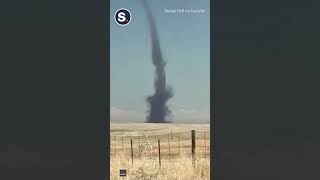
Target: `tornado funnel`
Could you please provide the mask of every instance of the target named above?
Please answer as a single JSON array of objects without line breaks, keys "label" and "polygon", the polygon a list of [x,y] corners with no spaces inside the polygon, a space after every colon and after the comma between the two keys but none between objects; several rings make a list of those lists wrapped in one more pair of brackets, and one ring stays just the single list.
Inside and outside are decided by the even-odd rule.
[{"label": "tornado funnel", "polygon": [[147,117],[147,123],[166,123],[168,122],[167,118],[171,113],[166,103],[169,99],[173,97],[173,92],[172,88],[166,85],[166,76],[165,69],[166,63],[163,58],[160,45],[159,38],[157,30],[153,16],[149,7],[146,1],[142,0],[142,3],[146,13],[148,22],[149,23],[151,43],[151,51],[152,57],[151,57],[153,65],[154,65],[155,69],[154,89],[155,91],[153,95],[147,97],[147,102],[149,106],[149,111]]}]

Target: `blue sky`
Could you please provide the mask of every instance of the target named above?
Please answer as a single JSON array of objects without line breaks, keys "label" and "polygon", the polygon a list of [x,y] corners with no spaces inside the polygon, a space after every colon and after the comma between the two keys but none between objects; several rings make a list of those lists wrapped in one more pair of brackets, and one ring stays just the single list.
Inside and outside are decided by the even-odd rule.
[{"label": "blue sky", "polygon": [[[159,34],[162,52],[167,63],[166,69],[167,77],[167,83],[173,87],[174,91],[174,97],[168,101],[168,105],[173,112],[173,121],[177,118],[182,120],[186,116],[196,119],[205,119],[209,122],[210,104],[210,8],[210,0],[160,0],[162,1],[149,0],[150,7],[154,15]],[[110,64],[110,73],[111,121],[117,119],[125,120],[131,116],[127,114],[132,113],[136,115],[136,119],[141,119],[145,121],[144,116],[148,108],[145,98],[153,93],[154,68],[151,62],[151,56],[149,28],[144,10],[140,0],[111,0],[110,23],[111,21],[110,38],[110,51],[111,55]],[[126,26],[117,25],[114,19],[114,13],[121,8],[127,8],[131,13],[132,18],[130,23]],[[165,9],[204,9],[205,13],[165,13]]]}]

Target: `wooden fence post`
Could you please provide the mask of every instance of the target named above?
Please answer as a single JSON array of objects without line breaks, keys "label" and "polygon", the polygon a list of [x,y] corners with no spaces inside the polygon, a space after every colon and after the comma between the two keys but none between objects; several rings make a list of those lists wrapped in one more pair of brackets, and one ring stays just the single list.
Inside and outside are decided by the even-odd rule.
[{"label": "wooden fence post", "polygon": [[122,155],[124,150],[123,147],[123,135],[122,137]]},{"label": "wooden fence post", "polygon": [[139,144],[139,160],[140,158],[141,154],[140,150],[141,151],[140,147],[141,149],[140,144],[140,135],[138,138],[139,142],[138,146]]},{"label": "wooden fence post", "polygon": [[178,139],[179,151],[179,157],[181,153],[180,146],[180,132],[178,135]]},{"label": "wooden fence post", "polygon": [[114,140],[115,138],[114,142],[115,146],[114,144],[115,153],[115,157],[117,153],[117,145],[116,140],[116,136],[114,136]]},{"label": "wooden fence post", "polygon": [[158,149],[159,163],[159,168],[161,168],[161,151],[160,148],[161,150],[160,145],[160,141],[158,138]]},{"label": "wooden fence post", "polygon": [[206,150],[207,152],[206,148],[207,150],[206,141],[206,132],[204,130],[204,143],[205,151],[204,155],[206,159]]},{"label": "wooden fence post", "polygon": [[168,134],[168,147],[169,155],[168,153],[169,160],[170,162],[170,137],[169,139],[170,136]]},{"label": "wooden fence post", "polygon": [[132,165],[133,167],[133,142],[131,137],[131,153]]},{"label": "wooden fence post", "polygon": [[192,154],[193,164],[195,167],[195,144],[196,146],[195,141],[195,130],[192,130],[191,132],[192,146]]}]

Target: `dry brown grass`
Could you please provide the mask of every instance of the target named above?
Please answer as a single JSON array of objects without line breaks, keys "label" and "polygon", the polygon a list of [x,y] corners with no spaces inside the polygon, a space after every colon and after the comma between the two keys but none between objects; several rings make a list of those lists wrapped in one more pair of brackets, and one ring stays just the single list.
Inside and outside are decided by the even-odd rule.
[{"label": "dry brown grass", "polygon": [[[149,139],[147,135],[166,134],[173,130],[174,132],[181,131],[187,131],[193,129],[205,131],[209,132],[209,128],[195,125],[177,125],[159,124],[155,125],[143,124],[139,124],[121,125],[117,124],[112,126],[115,131],[111,135],[121,136],[125,137],[128,136],[128,138],[133,135],[138,135],[145,134],[147,141],[141,141],[140,148],[139,147],[141,156],[137,156],[138,151],[134,151],[134,156],[133,165],[130,156],[130,148],[129,143],[125,143],[123,151],[121,149],[121,144],[119,141],[115,146],[111,147],[111,152],[116,146],[118,150],[117,153],[112,153],[110,165],[110,179],[115,180],[124,180],[122,179],[131,180],[205,180],[210,179],[210,158],[208,155],[204,158],[201,148],[195,149],[198,154],[195,158],[195,166],[193,165],[193,161],[190,152],[191,149],[187,148],[182,148],[178,156],[172,156],[169,160],[168,155],[167,142],[161,140],[161,169],[159,165],[159,159],[157,149],[157,143],[153,140]],[[127,177],[123,178],[119,177],[119,169],[127,169]],[[181,146],[186,145],[190,145],[191,140],[181,141]],[[172,147],[177,146],[177,142],[171,142]],[[174,153],[177,149],[172,148],[170,153]],[[199,140],[197,144],[201,144],[204,142]],[[208,140],[207,145],[211,142]],[[147,128],[148,132],[145,131]]]},{"label": "dry brown grass", "polygon": [[[171,159],[170,161],[166,160],[161,162],[161,169],[159,165],[158,157],[152,156],[151,153],[147,153],[143,158],[138,159],[134,159],[133,164],[128,156],[121,156],[111,157],[110,172],[112,180],[120,180],[124,179],[131,180],[206,180],[210,179],[210,162],[209,158],[204,158],[196,157],[195,166],[193,166],[192,156],[187,155],[183,155],[179,158]],[[127,178],[119,178],[119,169],[127,169]]]}]

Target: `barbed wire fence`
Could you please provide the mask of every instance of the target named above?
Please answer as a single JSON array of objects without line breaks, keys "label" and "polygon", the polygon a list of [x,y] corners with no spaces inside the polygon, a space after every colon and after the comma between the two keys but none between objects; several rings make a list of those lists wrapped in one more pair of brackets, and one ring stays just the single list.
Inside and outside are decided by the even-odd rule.
[{"label": "barbed wire fence", "polygon": [[153,160],[159,159],[159,164],[161,167],[161,162],[169,162],[173,160],[182,156],[188,156],[192,157],[195,162],[195,155],[198,158],[210,158],[210,131],[200,131],[191,130],[193,131],[177,132],[171,132],[163,134],[154,134],[148,135],[148,133],[144,133],[139,135],[111,135],[111,144],[110,153],[111,157],[122,156],[126,156],[131,159],[133,165],[134,160],[143,158],[143,157],[148,159]]}]

